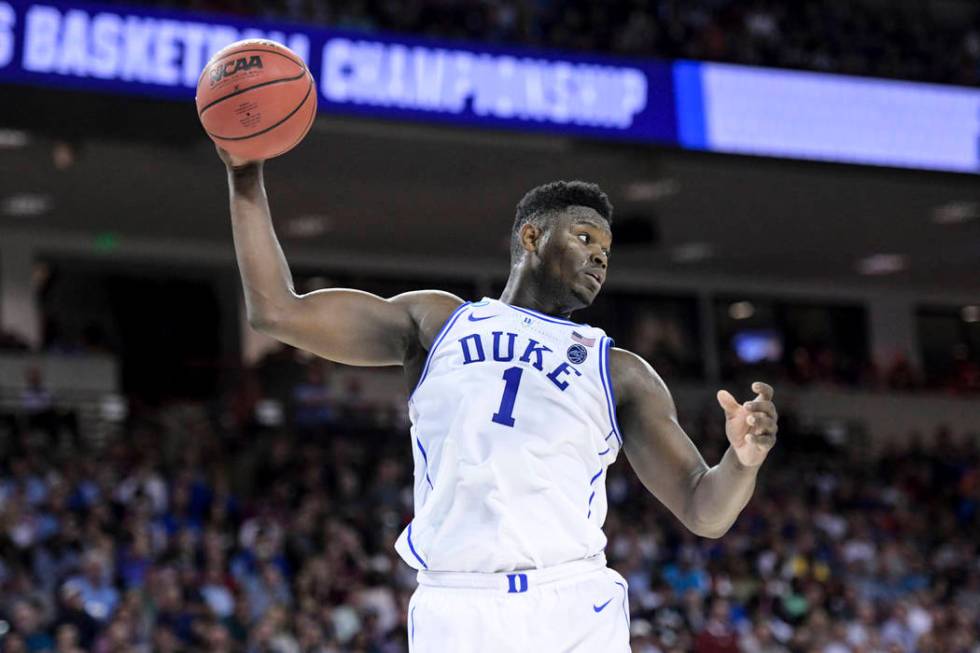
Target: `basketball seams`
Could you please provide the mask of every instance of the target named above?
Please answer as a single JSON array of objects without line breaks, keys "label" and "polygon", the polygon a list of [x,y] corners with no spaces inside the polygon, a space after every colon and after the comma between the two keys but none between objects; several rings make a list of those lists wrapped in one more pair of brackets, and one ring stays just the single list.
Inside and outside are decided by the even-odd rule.
[{"label": "basketball seams", "polygon": [[297,75],[293,77],[278,79],[260,83],[253,86],[235,91],[221,98],[214,100],[199,110],[199,117],[203,117],[204,113],[209,109],[218,104],[228,99],[255,89],[281,83],[295,81],[300,79],[309,72],[305,69]]},{"label": "basketball seams", "polygon": [[284,117],[274,124],[262,130],[245,136],[235,137],[228,137],[220,136],[206,130],[210,137],[226,141],[240,141],[247,140],[266,133],[285,123],[301,109],[309,98],[314,87],[314,83],[311,76],[307,91],[300,103]]},{"label": "basketball seams", "polygon": [[287,147],[269,157],[270,158],[276,157],[282,155],[296,146],[310,130],[317,114],[317,98],[315,93],[313,96],[313,105],[310,117],[305,127],[302,132],[302,135],[294,142]]}]

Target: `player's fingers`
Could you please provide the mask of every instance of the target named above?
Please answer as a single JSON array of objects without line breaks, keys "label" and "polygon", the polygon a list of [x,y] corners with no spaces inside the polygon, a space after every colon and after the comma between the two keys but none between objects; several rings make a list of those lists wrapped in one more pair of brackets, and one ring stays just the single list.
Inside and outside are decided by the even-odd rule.
[{"label": "player's fingers", "polygon": [[777,417],[775,406],[771,401],[756,400],[745,404],[745,408],[751,412],[762,412],[774,418]]},{"label": "player's fingers", "polygon": [[716,398],[728,417],[732,416],[737,412],[740,406],[733,396],[726,390],[719,390]]},{"label": "player's fingers", "polygon": [[767,450],[771,448],[776,443],[776,436],[773,434],[750,434],[746,436],[750,443]]},{"label": "player's fingers", "polygon": [[761,382],[754,382],[751,386],[752,391],[758,393],[763,400],[770,400],[773,398],[774,392],[773,388],[768,384]]},{"label": "player's fingers", "polygon": [[776,421],[763,413],[753,413],[748,417],[747,421],[752,427],[751,432],[755,434],[775,433],[777,429]]}]

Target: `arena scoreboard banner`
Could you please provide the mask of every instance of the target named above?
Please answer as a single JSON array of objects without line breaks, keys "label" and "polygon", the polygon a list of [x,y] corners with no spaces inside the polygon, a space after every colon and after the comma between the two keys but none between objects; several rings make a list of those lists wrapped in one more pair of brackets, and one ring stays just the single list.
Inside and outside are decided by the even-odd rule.
[{"label": "arena scoreboard banner", "polygon": [[317,82],[321,112],[497,129],[508,129],[681,146],[697,150],[960,172],[980,173],[980,90],[718,64],[621,59],[358,33],[235,19],[224,16],[102,5],[0,0],[0,83],[16,83],[191,101],[201,69],[214,52],[240,38],[266,38],[286,44],[306,60]]}]

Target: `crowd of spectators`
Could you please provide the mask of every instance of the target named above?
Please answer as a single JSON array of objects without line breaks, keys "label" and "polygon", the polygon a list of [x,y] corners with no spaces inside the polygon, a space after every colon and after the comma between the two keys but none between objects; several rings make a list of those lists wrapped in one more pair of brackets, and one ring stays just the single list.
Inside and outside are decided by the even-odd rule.
[{"label": "crowd of spectators", "polygon": [[746,362],[739,359],[732,350],[723,352],[723,376],[728,381],[743,383],[761,375],[777,383],[790,383],[796,386],[844,389],[857,388],[868,391],[915,393],[925,392],[956,396],[970,396],[980,394],[980,365],[974,356],[960,349],[950,352],[948,369],[924,371],[912,364],[904,353],[896,353],[879,366],[870,361],[860,361],[844,352],[825,345],[809,346],[800,345],[775,361]]},{"label": "crowd of spectators", "polygon": [[[314,364],[300,380],[275,389],[265,387],[289,365],[284,359],[267,361],[254,396],[216,409],[190,404],[134,411],[119,437],[97,445],[47,426],[0,430],[0,653],[126,653],[194,651],[260,653],[386,653],[406,650],[406,605],[415,585],[414,573],[392,552],[393,539],[411,516],[412,459],[402,414],[363,401],[356,387],[334,388]],[[980,454],[976,436],[946,432],[908,437],[876,453],[866,447],[839,448],[802,429],[788,413],[781,416],[780,442],[763,469],[755,496],[728,535],[716,541],[692,536],[644,490],[623,459],[612,466],[607,483],[610,506],[607,557],[629,582],[633,650],[642,653],[741,651],[747,653],[977,653],[980,630]],[[727,444],[717,406],[680,418],[710,463],[716,463]],[[277,412],[261,406],[283,392],[294,399]]]},{"label": "crowd of spectators", "polygon": [[[980,10],[970,1],[885,3],[868,1],[808,0],[790,3],[777,0],[614,0],[599,3],[582,0],[280,0],[271,3],[255,0],[176,0],[176,4],[187,8],[258,16],[269,19],[295,21],[368,32],[385,31],[482,42],[502,43],[646,57],[687,58],[970,85],[980,84]],[[175,4],[175,0],[142,0],[151,4]]]}]

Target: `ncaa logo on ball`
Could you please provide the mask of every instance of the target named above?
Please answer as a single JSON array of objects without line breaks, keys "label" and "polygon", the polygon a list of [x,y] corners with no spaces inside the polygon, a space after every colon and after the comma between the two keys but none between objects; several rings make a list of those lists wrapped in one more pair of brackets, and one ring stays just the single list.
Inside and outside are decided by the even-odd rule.
[{"label": "ncaa logo on ball", "polygon": [[262,69],[263,66],[261,57],[257,54],[247,58],[243,57],[236,60],[216,65],[211,69],[210,76],[210,80],[212,85],[216,84],[223,79],[234,75],[240,72],[247,71],[256,68]]},{"label": "ncaa logo on ball", "polygon": [[580,344],[573,344],[568,348],[567,353],[568,360],[572,363],[577,365],[582,363],[586,360],[588,352],[584,346]]}]

